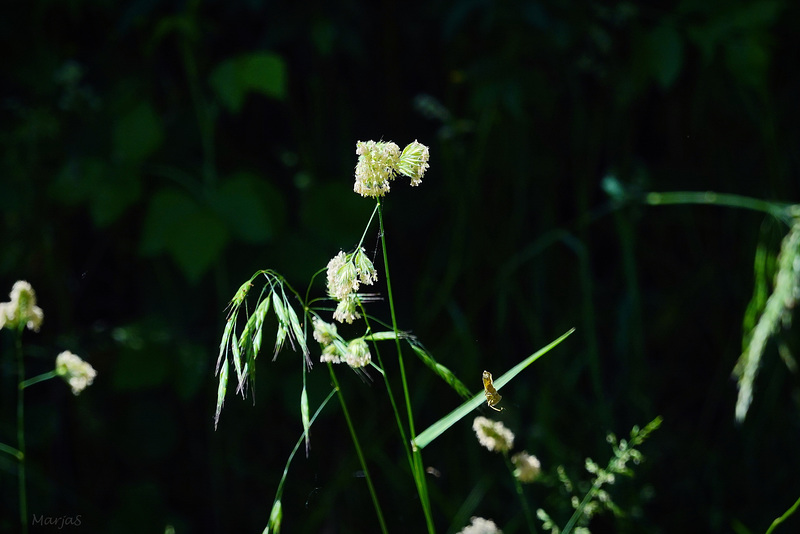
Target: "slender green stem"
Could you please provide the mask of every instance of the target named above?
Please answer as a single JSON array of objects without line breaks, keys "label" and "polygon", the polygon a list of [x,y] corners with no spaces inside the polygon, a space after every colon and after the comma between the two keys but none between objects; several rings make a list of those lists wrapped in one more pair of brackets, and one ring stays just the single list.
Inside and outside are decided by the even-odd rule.
[{"label": "slender green stem", "polygon": [[348,428],[350,432],[359,461],[363,470],[368,487],[379,522],[383,533],[388,533],[386,525],[376,492],[372,482],[366,462],[351,419],[340,387],[331,363],[328,363],[328,369],[339,399],[345,418]]},{"label": "slender green stem", "polygon": [[706,204],[742,208],[766,213],[786,222],[791,218],[796,210],[795,206],[788,204],[776,203],[739,195],[710,192],[698,192],[683,191],[679,192],[649,192],[644,197],[644,203],[652,205],[683,204]]},{"label": "slender green stem", "polygon": [[[288,473],[289,468],[293,459],[304,440],[307,438],[307,433],[304,429],[304,431],[296,443],[288,458],[278,487],[276,493],[275,502],[281,499],[284,486]],[[310,424],[313,425],[313,424],[320,413],[330,400],[333,395],[337,392],[337,389],[333,389],[328,395],[315,412],[313,416],[310,420]]]},{"label": "slender green stem", "polygon": [[[413,460],[411,467],[426,520],[428,530],[431,534],[435,532],[427,488],[427,483],[421,457],[421,453],[417,447],[412,448]],[[388,297],[393,329],[395,334],[399,333],[393,299],[386,241],[381,202],[379,198],[377,205],[377,210],[379,218],[381,240]],[[395,335],[395,339],[398,357],[398,361],[406,406],[410,436],[412,441],[416,438],[413,415],[407,379],[405,371],[401,344],[399,336]]]},{"label": "slender green stem", "polygon": [[49,372],[38,375],[30,379],[24,381],[19,384],[19,388],[22,389],[26,388],[32,385],[58,376],[55,370]]},{"label": "slender green stem", "polygon": [[518,496],[531,534],[537,534],[537,530],[535,526],[534,518],[526,498],[525,497],[522,485],[519,479],[514,474],[515,469],[506,452],[504,454],[504,458],[507,468],[508,468],[515,485],[516,492]]},{"label": "slender green stem", "polygon": [[24,366],[22,346],[22,330],[25,326],[21,324],[17,332],[16,341],[17,363],[18,380],[19,382],[17,404],[17,433],[19,457],[18,472],[18,483],[20,520],[23,534],[28,532],[27,509],[26,470],[26,451],[24,431]]},{"label": "slender green stem", "polygon": [[[385,367],[381,358],[379,345],[377,341],[373,341],[373,347],[375,351],[382,377],[383,377],[391,405],[406,453],[408,459],[409,465],[413,465],[413,461],[409,444],[406,438],[406,435],[394,395],[387,375],[383,370]],[[362,313],[369,332],[372,331],[368,316],[362,305]]]},{"label": "slender green stem", "polygon": [[800,506],[800,497],[781,517],[775,519],[772,523],[768,529],[765,534],[771,534],[776,527],[791,516]]},{"label": "slender green stem", "polygon": [[[374,219],[375,215],[379,210],[380,202],[378,202],[375,207],[368,222],[366,226],[359,242],[358,247],[359,248],[361,247],[368,231]],[[382,233],[382,225],[381,227],[381,235]]]},{"label": "slender green stem", "polygon": [[602,480],[598,478],[577,508],[562,531],[562,534],[569,534],[572,530],[577,522],[582,516],[584,510],[588,503],[592,500],[603,484]]}]

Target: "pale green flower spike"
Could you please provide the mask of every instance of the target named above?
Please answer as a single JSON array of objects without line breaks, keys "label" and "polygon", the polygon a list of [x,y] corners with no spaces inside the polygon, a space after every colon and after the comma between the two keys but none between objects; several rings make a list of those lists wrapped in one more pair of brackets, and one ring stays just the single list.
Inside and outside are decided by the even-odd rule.
[{"label": "pale green flower spike", "polygon": [[57,356],[56,361],[56,374],[62,377],[70,386],[74,395],[78,395],[81,391],[93,383],[97,373],[91,365],[69,351],[64,351]]},{"label": "pale green flower spike", "polygon": [[38,332],[43,320],[43,310],[36,305],[36,298],[35,293],[32,287],[27,281],[16,281],[12,289],[10,295],[10,302],[0,303],[0,329],[3,328],[15,329],[24,326],[33,331]]},{"label": "pale green flower spike", "polygon": [[419,185],[425,172],[429,167],[429,148],[415,140],[414,142],[406,146],[401,155],[397,170],[402,174],[411,178],[411,185],[415,186]]}]

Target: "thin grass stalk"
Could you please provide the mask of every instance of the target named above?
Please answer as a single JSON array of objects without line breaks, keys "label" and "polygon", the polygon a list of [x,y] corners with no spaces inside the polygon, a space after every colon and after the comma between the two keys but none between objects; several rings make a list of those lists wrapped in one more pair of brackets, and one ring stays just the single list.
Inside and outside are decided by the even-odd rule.
[{"label": "thin grass stalk", "polygon": [[503,455],[507,467],[515,485],[515,489],[520,501],[528,526],[529,531],[533,534],[537,534],[538,532],[535,526],[534,518],[524,494],[524,490],[520,481],[514,474],[515,469],[506,452]]},{"label": "thin grass stalk", "polygon": [[17,435],[19,455],[18,472],[19,509],[21,526],[23,534],[27,534],[28,530],[27,513],[26,465],[26,450],[24,430],[24,366],[22,346],[22,331],[25,324],[21,321],[17,331],[16,341],[17,363],[18,382],[17,409]]},{"label": "thin grass stalk", "polygon": [[569,534],[573,529],[578,520],[583,516],[583,511],[588,504],[594,497],[604,483],[600,478],[598,478],[587,493],[567,523],[562,531],[562,534]]},{"label": "thin grass stalk", "polygon": [[792,515],[800,506],[800,497],[781,517],[775,519],[772,523],[768,529],[765,534],[771,534],[776,527],[782,523]]},{"label": "thin grass stalk", "polygon": [[332,365],[329,361],[328,366],[329,372],[338,396],[348,428],[350,432],[359,461],[363,470],[368,487],[382,532],[388,534],[387,528],[374,486],[373,485],[366,462],[351,419],[339,384]]},{"label": "thin grass stalk", "polygon": [[676,192],[650,192],[644,195],[644,203],[651,205],[684,204],[695,204],[716,205],[746,209],[763,212],[789,224],[793,214],[794,205],[777,203],[734,194],[716,193],[710,191],[704,192],[678,191]]},{"label": "thin grass stalk", "polygon": [[[398,360],[407,412],[410,435],[412,442],[416,437],[411,402],[402,353],[402,345],[400,341],[392,290],[388,259],[388,255],[383,218],[381,202],[379,198],[377,208],[380,228],[380,232],[389,304],[392,321],[392,328],[396,335],[395,340],[398,356]],[[424,512],[429,533],[435,533],[430,504],[428,497],[427,486],[420,451],[412,448],[413,460],[411,466],[412,472]]]},{"label": "thin grass stalk", "polygon": [[[305,429],[296,443],[288,458],[278,487],[276,491],[276,496],[275,501],[279,501],[281,498],[286,479],[288,475],[288,471],[292,461],[304,440],[306,440],[308,436],[308,429]],[[320,405],[311,418],[309,427],[312,425],[322,410],[327,404],[331,398],[338,390],[334,388]],[[267,527],[264,532],[268,532],[269,527]]]},{"label": "thin grass stalk", "polygon": [[[384,380],[388,395],[401,437],[406,453],[409,465],[413,465],[413,461],[410,447],[406,439],[406,435],[397,405],[388,377],[384,371],[381,374]],[[385,369],[380,353],[379,343],[373,339],[373,347],[379,364],[381,369]],[[368,331],[372,331],[368,316],[362,305],[362,312]]]}]

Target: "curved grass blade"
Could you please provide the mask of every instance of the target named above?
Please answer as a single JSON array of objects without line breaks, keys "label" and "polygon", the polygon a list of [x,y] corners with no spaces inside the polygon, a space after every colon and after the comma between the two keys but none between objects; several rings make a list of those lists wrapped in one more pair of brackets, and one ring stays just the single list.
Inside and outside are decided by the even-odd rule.
[{"label": "curved grass blade", "polygon": [[[464,403],[421,433],[411,443],[414,450],[421,449],[425,447],[453,425],[485,401],[485,395],[482,391]],[[560,343],[576,330],[573,328],[549,344],[533,354],[496,379],[493,383],[498,390],[510,381],[524,369]]]}]

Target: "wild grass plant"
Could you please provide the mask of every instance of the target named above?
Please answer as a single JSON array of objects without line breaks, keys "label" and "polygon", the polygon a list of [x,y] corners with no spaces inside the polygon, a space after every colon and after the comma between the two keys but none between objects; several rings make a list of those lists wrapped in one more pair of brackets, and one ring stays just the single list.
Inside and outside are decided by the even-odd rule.
[{"label": "wild grass plant", "polygon": [[[25,330],[39,331],[44,319],[44,312],[37,304],[35,291],[29,282],[21,280],[15,283],[10,293],[10,301],[0,303],[0,330],[5,329],[13,332],[17,375],[16,422],[16,447],[0,442],[0,451],[11,455],[17,460],[20,532],[27,533],[31,519],[28,513],[27,482],[27,466],[29,459],[26,454],[25,429],[25,389],[37,383],[56,377],[60,377],[69,384],[74,395],[78,395],[87,387],[92,384],[97,373],[89,363],[84,361],[78,356],[69,351],[63,351],[56,356],[54,370],[26,379],[25,376],[25,361],[22,338]],[[72,523],[65,526],[77,526]],[[65,525],[61,523],[60,529]]]},{"label": "wild grass plant", "polygon": [[[336,365],[343,364],[365,378],[370,369],[376,371],[384,382],[388,404],[413,482],[427,532],[437,532],[421,451],[486,401],[488,407],[501,412],[499,389],[573,333],[574,327],[493,380],[490,373],[484,371],[484,389],[475,395],[452,370],[440,364],[418,339],[398,326],[390,268],[388,243],[384,215],[385,196],[397,176],[409,177],[413,186],[419,185],[429,165],[429,148],[415,141],[401,150],[394,142],[357,142],[354,191],[376,202],[360,240],[351,250],[336,253],[325,268],[318,270],[303,293],[297,290],[281,274],[269,269],[259,271],[242,284],[230,302],[216,366],[219,379],[215,420],[217,426],[230,383],[235,383],[235,392],[244,398],[255,386],[257,357],[261,353],[270,309],[278,325],[273,350],[273,360],[287,344],[301,354],[302,387],[298,394],[303,431],[285,466],[264,532],[279,532],[283,523],[283,489],[291,462],[304,442],[306,455],[311,452],[310,429],[319,412],[336,395],[371,498],[377,526],[382,533],[390,530],[376,487],[355,421],[348,407],[348,396],[340,384]],[[503,455],[530,532],[537,532],[533,509],[521,485],[537,481],[542,468],[537,457],[523,450],[510,456],[514,434],[500,422],[479,415],[472,423],[480,445]],[[419,432],[410,393],[406,356],[409,350],[433,373],[465,400],[460,406],[424,430]],[[636,448],[660,422],[658,418],[641,431],[635,428],[629,441],[613,442],[615,457],[606,469],[593,468],[594,482],[561,531],[541,508],[537,513],[546,530],[569,533],[574,528],[584,528],[597,500],[603,500],[602,485],[612,483],[614,474],[629,473],[627,462],[641,458]],[[383,322],[365,309],[368,304],[383,300],[378,294],[363,291],[378,280],[378,272],[364,245],[370,231],[378,233],[391,323]],[[321,350],[319,361],[327,366],[332,388],[312,417],[306,377],[315,367],[310,346],[312,337]],[[461,533],[500,532],[494,520],[473,516]],[[399,373],[400,392],[396,390],[385,363],[388,357],[394,359]],[[315,279],[325,272],[328,292],[323,297],[313,296]],[[360,335],[353,337],[339,333],[339,327],[345,324],[347,332],[360,328]],[[458,528],[465,523],[458,513],[451,528]],[[608,509],[613,505],[605,499]]]}]

